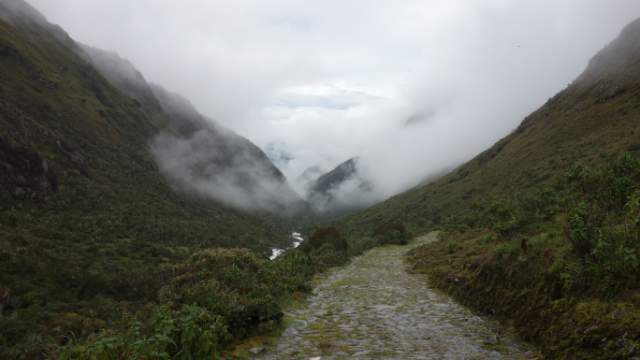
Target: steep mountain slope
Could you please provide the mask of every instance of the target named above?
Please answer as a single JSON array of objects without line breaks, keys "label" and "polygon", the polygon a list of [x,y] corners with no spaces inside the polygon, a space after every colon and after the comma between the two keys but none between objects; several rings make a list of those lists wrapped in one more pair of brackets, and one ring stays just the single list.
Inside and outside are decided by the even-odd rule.
[{"label": "steep mountain slope", "polygon": [[443,178],[400,195],[344,220],[342,225],[353,234],[370,234],[379,223],[402,222],[415,232],[444,230],[439,242],[413,250],[408,259],[414,271],[427,274],[430,282],[478,311],[495,316],[515,326],[522,337],[539,344],[544,355],[551,359],[634,359],[639,355],[640,338],[640,19],[626,27],[618,38],[592,59],[584,73],[569,86],[524,120],[516,130],[489,149]]},{"label": "steep mountain slope", "polygon": [[[4,7],[2,76],[3,106],[1,125],[5,167],[12,169],[3,173],[3,204],[23,204],[25,197],[52,200],[71,197],[82,191],[77,204],[90,203],[96,197],[105,197],[118,202],[119,193],[114,191],[135,193],[134,199],[148,195],[154,197],[163,194],[165,205],[185,208],[179,196],[169,189],[160,176],[148,148],[149,141],[172,122],[171,117],[159,115],[159,109],[151,117],[146,110],[161,106],[148,88],[146,93],[134,91],[145,96],[149,105],[141,105],[140,101],[124,95],[89,64],[76,54],[82,53],[82,49],[59,29],[32,17],[16,17],[7,6],[15,7],[21,2],[8,1],[0,3]],[[230,244],[235,233],[232,223],[245,220],[247,229],[265,228],[256,217],[241,214],[212,202],[206,212],[213,212],[207,222],[215,222]],[[201,203],[187,212],[201,213],[204,209]],[[143,187],[133,190],[131,180],[136,180]],[[39,208],[49,206],[50,201],[38,204]],[[135,228],[144,224],[137,222],[130,227]],[[29,161],[19,159],[32,156]]]},{"label": "steep mountain slope", "polygon": [[[299,200],[282,175],[258,148],[245,139],[210,123],[182,100],[148,84],[131,65],[113,55],[77,44],[60,28],[50,24],[35,10],[21,0],[0,0],[0,259],[0,358],[15,358],[17,352],[31,358],[41,358],[51,343],[65,343],[72,332],[81,337],[118,319],[124,313],[156,299],[158,290],[167,279],[169,269],[200,248],[213,246],[248,247],[266,252],[273,244],[285,244],[288,240],[284,221],[254,210],[250,213],[237,209],[232,199],[221,199],[184,181],[180,174],[173,174],[162,157],[171,152],[172,142],[193,147],[197,159],[181,170],[195,172],[191,176],[206,184],[222,173],[251,202],[255,197],[265,202],[250,209],[286,208]],[[263,186],[265,178],[269,179],[273,189]],[[194,138],[204,142],[192,144]]]},{"label": "steep mountain slope", "polygon": [[640,45],[640,21],[636,21],[626,27],[619,38],[592,59],[586,71],[574,82],[525,119],[515,131],[475,158],[444,177],[425,186],[420,186],[351,217],[345,221],[352,230],[364,230],[386,218],[399,219],[417,228],[427,228],[448,222],[458,222],[477,205],[504,195],[516,192],[522,193],[534,187],[552,183],[577,161],[592,163],[601,163],[625,151],[640,151]]},{"label": "steep mountain slope", "polygon": [[334,216],[364,208],[369,202],[371,188],[371,184],[363,178],[358,169],[359,158],[352,158],[340,164],[330,171],[320,176],[310,184],[307,196],[308,200],[316,211]]},{"label": "steep mountain slope", "polygon": [[212,198],[242,209],[266,211],[289,216],[302,212],[305,208],[304,202],[289,185],[287,180],[277,167],[272,163],[263,151],[248,140],[217,124],[214,120],[206,118],[197,111],[190,102],[179,95],[168,91],[157,85],[149,84],[131,63],[115,54],[92,48],[84,45],[80,55],[88,54],[87,58],[116,87],[136,100],[141,109],[151,118],[167,122],[169,126],[160,134],[155,137],[152,143],[152,150],[155,159],[164,175],[180,188],[195,192],[199,195]]},{"label": "steep mountain slope", "polygon": [[76,49],[76,53],[90,63],[113,85],[127,95],[137,101],[140,107],[144,108],[148,112],[155,111],[156,115],[161,110],[161,106],[152,89],[143,76],[128,60],[121,58],[118,54],[109,52],[86,45],[80,44]]}]

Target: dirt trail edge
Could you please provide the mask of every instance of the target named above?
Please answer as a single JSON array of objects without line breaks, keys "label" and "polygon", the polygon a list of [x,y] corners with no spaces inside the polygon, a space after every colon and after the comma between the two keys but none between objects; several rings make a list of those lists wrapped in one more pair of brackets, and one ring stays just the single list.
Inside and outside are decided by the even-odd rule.
[{"label": "dirt trail edge", "polygon": [[430,288],[424,276],[411,274],[405,271],[404,254],[414,247],[438,240],[435,232],[416,239],[408,246],[387,246],[374,249],[354,259],[349,265],[334,270],[324,277],[309,298],[308,306],[293,310],[287,314],[289,325],[275,345],[256,358],[261,359],[506,359],[536,359],[535,349],[519,341],[498,324],[478,316],[445,295]]}]

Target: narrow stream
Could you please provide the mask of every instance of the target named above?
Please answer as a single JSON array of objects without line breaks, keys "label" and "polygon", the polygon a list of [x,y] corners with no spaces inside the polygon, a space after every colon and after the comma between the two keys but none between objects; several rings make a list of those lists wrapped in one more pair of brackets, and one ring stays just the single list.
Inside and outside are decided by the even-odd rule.
[{"label": "narrow stream", "polygon": [[310,297],[308,306],[291,311],[287,316],[289,325],[275,346],[255,358],[261,359],[443,359],[536,359],[536,351],[514,337],[498,324],[478,316],[444,295],[430,288],[424,276],[406,273],[402,256],[413,247],[436,240],[436,234],[430,234],[417,240],[410,246],[390,246],[374,249],[355,259],[348,266],[334,270],[323,279]]},{"label": "narrow stream", "polygon": [[[290,236],[291,242],[291,246],[288,248],[297,248],[304,242],[304,238],[302,237],[301,233],[297,232],[292,232]],[[269,257],[270,260],[274,260],[286,252],[287,249],[275,248],[271,249],[272,253]]]}]

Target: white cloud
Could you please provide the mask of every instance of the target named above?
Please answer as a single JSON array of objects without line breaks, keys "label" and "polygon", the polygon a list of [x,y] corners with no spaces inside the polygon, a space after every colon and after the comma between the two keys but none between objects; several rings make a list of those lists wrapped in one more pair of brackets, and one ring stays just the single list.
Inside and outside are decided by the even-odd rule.
[{"label": "white cloud", "polygon": [[[522,118],[560,90],[583,70],[589,58],[617,35],[623,25],[640,15],[640,3],[636,0],[560,0],[556,1],[458,0],[353,0],[298,1],[290,0],[255,1],[187,0],[31,0],[45,15],[68,30],[75,39],[116,52],[131,60],[148,78],[188,97],[201,111],[264,147],[274,143],[295,158],[282,165],[282,169],[292,181],[306,168],[315,164],[328,169],[358,154],[386,196],[410,186],[428,174],[468,158],[512,130]],[[430,119],[409,127],[403,126],[412,115],[430,113]]]}]

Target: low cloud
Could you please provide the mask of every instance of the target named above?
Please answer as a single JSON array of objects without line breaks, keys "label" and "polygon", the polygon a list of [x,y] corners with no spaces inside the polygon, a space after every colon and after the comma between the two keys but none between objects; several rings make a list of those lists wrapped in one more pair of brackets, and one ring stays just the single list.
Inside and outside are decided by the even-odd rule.
[{"label": "low cloud", "polygon": [[151,149],[162,172],[178,186],[218,200],[233,206],[248,210],[265,210],[282,214],[293,213],[300,204],[300,198],[291,189],[282,175],[264,158],[243,139],[241,140],[231,133],[221,134],[219,129],[215,132],[205,129],[185,137],[181,137],[167,133],[160,134],[153,140]]},{"label": "low cloud", "polygon": [[586,66],[590,57],[615,37],[624,25],[640,15],[640,3],[636,0],[560,0],[551,4],[534,0],[513,1],[493,0],[424,0],[393,1],[373,0],[304,2],[288,0],[260,1],[142,0],[138,1],[32,0],[34,5],[84,43],[116,51],[133,62],[151,80],[185,95],[204,113],[265,149],[273,144],[270,154],[286,154],[286,161],[278,161],[278,166],[289,179],[297,179],[309,166],[331,169],[351,157],[361,157],[363,175],[374,184],[373,198],[382,199],[417,184],[429,176],[467,160],[513,130],[523,118],[572,81]]}]

